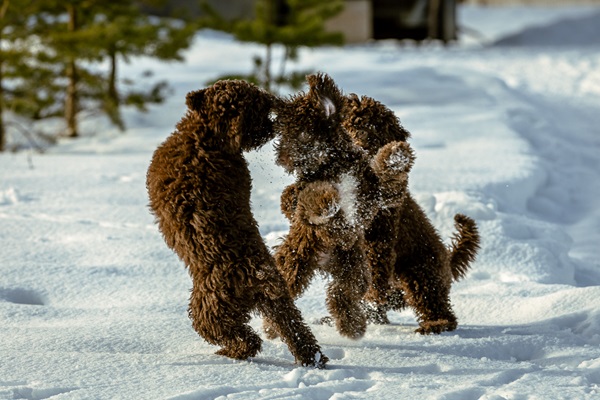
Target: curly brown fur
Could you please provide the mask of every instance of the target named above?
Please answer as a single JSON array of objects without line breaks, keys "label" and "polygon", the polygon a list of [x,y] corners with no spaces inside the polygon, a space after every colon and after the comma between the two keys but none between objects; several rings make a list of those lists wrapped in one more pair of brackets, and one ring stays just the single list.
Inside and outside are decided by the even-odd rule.
[{"label": "curly brown fur", "polygon": [[353,141],[353,142],[372,155],[387,144],[394,141],[406,142],[410,138],[410,134],[400,123],[395,114],[381,103],[367,96],[362,96],[360,99],[356,94],[352,93],[346,97],[347,114],[342,124]]},{"label": "curly brown fur", "polygon": [[384,203],[397,204],[403,196],[403,183],[412,164],[412,153],[406,144],[391,143],[373,159],[352,142],[342,126],[346,111],[345,98],[332,79],[320,73],[307,78],[310,87],[308,93],[295,96],[278,109],[276,128],[280,136],[277,145],[277,162],[289,172],[296,175],[296,182],[282,193],[282,210],[291,222],[290,231],[275,253],[275,261],[287,282],[293,297],[299,297],[308,286],[317,270],[331,274],[332,280],[327,290],[327,306],[341,335],[354,339],[362,337],[366,329],[366,317],[359,304],[370,285],[370,274],[365,256],[364,229]]},{"label": "curly brown fur", "polygon": [[[458,324],[449,299],[451,283],[465,275],[479,248],[479,236],[475,221],[459,213],[454,217],[458,233],[453,238],[452,248],[448,249],[424,212],[407,190],[402,202],[380,211],[365,232],[368,262],[372,272],[372,285],[366,297],[367,303],[366,309],[370,320],[377,323],[388,323],[386,312],[391,309],[397,310],[409,306],[413,308],[418,318],[420,327],[417,331],[423,334],[454,330]],[[406,140],[410,135],[402,126],[391,110],[369,97],[350,95],[347,99],[349,111],[344,122],[347,132],[354,142],[370,154],[378,154],[390,141]]]},{"label": "curly brown fur", "polygon": [[255,356],[261,349],[261,339],[248,324],[252,311],[257,311],[270,321],[273,328],[287,345],[299,364],[322,367],[328,359],[321,354],[320,347],[289,295],[286,285],[261,237],[250,207],[251,179],[247,163],[241,151],[256,149],[274,137],[273,124],[268,115],[279,99],[243,81],[220,81],[211,87],[187,94],[188,111],[176,127],[176,131],[155,151],[146,177],[151,209],[168,246],[173,249],[188,267],[193,283],[190,300],[189,313],[194,329],[209,343],[221,346],[217,354],[237,359],[244,359]]}]

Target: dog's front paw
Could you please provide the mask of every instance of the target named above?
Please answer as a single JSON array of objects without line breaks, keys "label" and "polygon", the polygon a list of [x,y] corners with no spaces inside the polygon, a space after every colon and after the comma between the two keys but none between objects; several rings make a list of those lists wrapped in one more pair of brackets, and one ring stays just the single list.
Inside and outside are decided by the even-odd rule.
[{"label": "dog's front paw", "polygon": [[308,219],[309,222],[314,225],[322,225],[327,223],[338,213],[340,209],[340,205],[335,202],[331,202],[326,208],[322,209],[320,213],[315,213],[309,216]]},{"label": "dog's front paw", "polygon": [[330,183],[321,181],[308,184],[299,194],[297,204],[298,211],[302,219],[312,225],[322,225],[328,223],[340,210],[340,195],[337,189]]},{"label": "dog's front paw", "polygon": [[380,180],[381,208],[386,208],[398,206],[403,202],[407,191],[408,179],[408,174],[414,162],[414,155],[412,150],[408,143],[404,142],[390,142],[381,148],[371,161],[371,167]]},{"label": "dog's front paw", "polygon": [[406,174],[410,171],[413,165],[415,157],[412,149],[408,143],[395,141],[387,144],[379,149],[379,150],[372,160],[372,167],[378,175],[387,176],[391,177]]}]

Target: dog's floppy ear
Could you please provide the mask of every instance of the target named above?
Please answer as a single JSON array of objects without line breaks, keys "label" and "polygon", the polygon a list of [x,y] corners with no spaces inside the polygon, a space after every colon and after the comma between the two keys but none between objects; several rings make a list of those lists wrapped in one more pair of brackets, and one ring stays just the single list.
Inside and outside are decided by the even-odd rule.
[{"label": "dog's floppy ear", "polygon": [[200,109],[202,106],[205,97],[206,89],[202,89],[200,90],[189,92],[186,96],[186,104],[188,108],[188,109],[196,111]]}]

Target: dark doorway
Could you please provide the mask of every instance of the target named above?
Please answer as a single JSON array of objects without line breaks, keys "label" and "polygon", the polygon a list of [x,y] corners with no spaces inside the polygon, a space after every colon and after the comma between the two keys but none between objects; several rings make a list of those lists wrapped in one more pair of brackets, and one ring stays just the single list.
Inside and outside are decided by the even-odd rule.
[{"label": "dark doorway", "polygon": [[412,39],[416,40],[435,39],[446,42],[456,39],[456,0],[373,0],[373,39]]}]

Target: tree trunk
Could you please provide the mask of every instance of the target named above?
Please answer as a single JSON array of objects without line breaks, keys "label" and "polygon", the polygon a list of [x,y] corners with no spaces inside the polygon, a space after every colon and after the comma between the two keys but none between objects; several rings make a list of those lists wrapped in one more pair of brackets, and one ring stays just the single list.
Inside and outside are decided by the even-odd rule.
[{"label": "tree trunk", "polygon": [[[73,138],[79,136],[77,118],[78,108],[78,94],[77,89],[78,79],[77,68],[74,56],[69,56],[69,60],[66,67],[66,74],[68,81],[65,103],[65,118],[67,126],[66,136]],[[69,32],[75,32],[77,29],[77,10],[73,4],[68,4],[67,7],[69,19],[68,24],[68,28]]]},{"label": "tree trunk", "polygon": [[[4,90],[3,86],[4,82],[4,61],[0,56],[0,152],[5,151],[6,147],[6,129],[4,119]],[[8,9],[10,2],[9,0],[4,0],[0,9],[0,19],[4,19]],[[0,38],[1,40],[4,33],[4,26],[0,30]]]},{"label": "tree trunk", "polygon": [[4,121],[3,117],[4,107],[4,102],[3,79],[3,61],[4,60],[0,59],[0,152],[3,152],[5,150],[6,142],[6,134]]},{"label": "tree trunk", "polygon": [[264,66],[264,86],[265,90],[269,91],[270,93],[271,89],[271,75],[270,71],[271,67],[271,63],[272,55],[271,56],[272,49],[272,45],[267,43],[266,48],[267,51]]},{"label": "tree trunk", "polygon": [[108,80],[108,87],[106,103],[105,102],[104,109],[111,120],[122,132],[126,129],[120,111],[120,105],[121,101],[117,87],[117,55],[116,46],[113,45],[109,47],[110,68]]},{"label": "tree trunk", "polygon": [[117,73],[117,63],[116,50],[112,46],[109,50],[110,63],[110,67],[108,87],[108,96],[111,101],[115,104],[119,104],[119,97],[116,85]]}]

